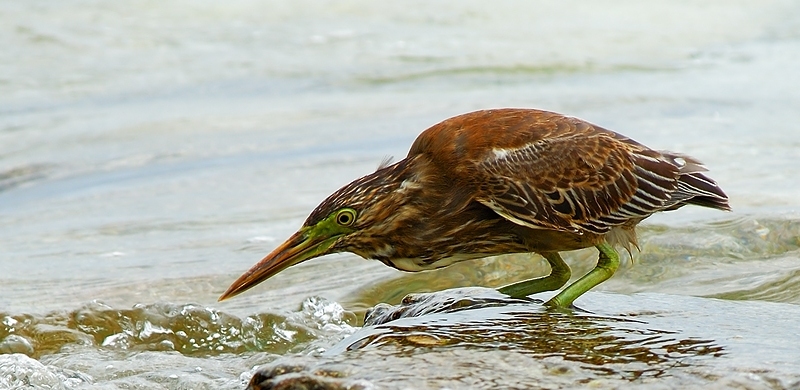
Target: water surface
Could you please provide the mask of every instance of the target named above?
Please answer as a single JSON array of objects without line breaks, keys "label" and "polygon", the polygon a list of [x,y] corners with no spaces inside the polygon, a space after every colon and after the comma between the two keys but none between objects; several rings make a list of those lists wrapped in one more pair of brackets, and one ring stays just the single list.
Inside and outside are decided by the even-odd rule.
[{"label": "water surface", "polygon": [[[796,317],[800,297],[800,187],[796,164],[800,157],[800,72],[800,6],[792,1],[647,2],[493,2],[398,3],[344,2],[108,3],[95,1],[0,3],[0,193],[0,388],[243,388],[259,367],[275,368],[298,360],[299,373],[348,373],[338,385],[358,383],[366,387],[545,387],[638,385],[663,388],[738,385],[747,388],[790,388],[800,383],[797,351],[779,343],[800,336]],[[448,320],[433,327],[424,317],[389,328],[396,334],[348,351],[338,342],[359,332],[366,311],[381,302],[398,304],[406,294],[470,286],[498,286],[546,272],[541,259],[518,255],[467,262],[434,272],[407,274],[347,254],[324,257],[292,268],[239,297],[219,304],[216,299],[237,276],[295,231],[315,205],[346,182],[373,171],[386,156],[402,158],[418,133],[442,119],[472,110],[493,107],[532,107],[568,113],[620,132],[654,148],[680,151],[700,158],[731,198],[732,214],[690,207],[650,218],[640,227],[641,249],[612,279],[576,303],[593,314],[546,317],[536,303],[440,314]],[[618,357],[587,363],[578,348],[580,338],[612,341],[591,347]],[[597,252],[584,249],[564,256],[579,276],[593,266]],[[544,353],[533,340],[558,344]]]}]

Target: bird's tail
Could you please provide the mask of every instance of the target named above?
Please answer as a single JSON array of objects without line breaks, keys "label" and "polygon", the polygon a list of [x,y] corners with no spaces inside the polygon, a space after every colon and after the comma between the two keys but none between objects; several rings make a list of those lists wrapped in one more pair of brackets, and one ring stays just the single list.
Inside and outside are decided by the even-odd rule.
[{"label": "bird's tail", "polygon": [[718,209],[726,211],[731,211],[727,196],[722,190],[715,181],[700,173],[693,173],[680,176],[678,186],[680,191],[682,187],[693,195],[690,198],[684,201],[684,203],[691,204]]},{"label": "bird's tail", "polygon": [[673,159],[680,167],[680,175],[678,179],[678,185],[669,202],[668,210],[676,209],[686,204],[692,204],[727,211],[731,210],[727,196],[715,181],[702,173],[707,170],[701,162],[689,156],[673,153],[664,154]]}]

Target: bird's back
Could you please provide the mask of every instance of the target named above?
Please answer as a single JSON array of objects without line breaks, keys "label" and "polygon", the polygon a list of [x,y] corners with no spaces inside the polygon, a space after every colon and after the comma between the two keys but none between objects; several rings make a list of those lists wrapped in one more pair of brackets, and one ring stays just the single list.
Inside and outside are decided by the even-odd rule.
[{"label": "bird's back", "polygon": [[431,127],[421,134],[410,148],[409,157],[422,156],[444,177],[453,178],[453,187],[473,192],[475,201],[480,202],[514,223],[536,229],[547,229],[579,234],[585,233],[603,234],[615,227],[637,222],[657,211],[676,209],[686,204],[693,204],[725,210],[729,209],[727,197],[714,181],[701,173],[705,169],[696,159],[680,154],[653,150],[627,137],[576,118],[545,111],[526,109],[500,109],[474,112],[451,118]]}]

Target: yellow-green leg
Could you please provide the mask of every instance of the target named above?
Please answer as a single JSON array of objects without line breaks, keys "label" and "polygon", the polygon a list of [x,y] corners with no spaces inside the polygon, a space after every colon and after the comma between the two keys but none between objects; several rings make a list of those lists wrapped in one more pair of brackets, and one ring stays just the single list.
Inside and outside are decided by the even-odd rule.
[{"label": "yellow-green leg", "polygon": [[570,307],[577,298],[592,288],[611,277],[615,272],[619,265],[619,256],[616,250],[605,241],[595,247],[600,251],[597,266],[588,273],[575,282],[570,285],[558,294],[544,304],[552,307]]},{"label": "yellow-green leg", "polygon": [[542,255],[548,262],[551,268],[549,276],[526,280],[502,287],[497,290],[500,292],[516,298],[521,298],[539,292],[556,290],[563,286],[570,279],[571,271],[569,267],[563,260],[557,252],[542,253]]}]

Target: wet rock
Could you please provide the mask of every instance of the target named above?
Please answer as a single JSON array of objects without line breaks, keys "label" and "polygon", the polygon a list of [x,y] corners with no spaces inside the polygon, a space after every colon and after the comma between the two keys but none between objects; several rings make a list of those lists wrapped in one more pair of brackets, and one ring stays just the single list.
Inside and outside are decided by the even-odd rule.
[{"label": "wet rock", "polygon": [[248,385],[247,390],[366,390],[374,387],[371,383],[361,380],[356,381],[348,380],[346,370],[328,366],[324,368],[314,367],[311,363],[289,360],[282,360],[265,367],[256,372]]},{"label": "wet rock", "polygon": [[479,287],[469,287],[465,288],[457,288],[431,293],[410,294],[404,297],[400,305],[396,306],[380,303],[366,313],[364,326],[372,326],[382,324],[402,318],[417,317],[434,313],[450,313],[462,310],[505,306],[510,304],[529,303],[541,303],[542,301],[525,298],[521,299],[512,298],[499,292],[495,289]]}]

